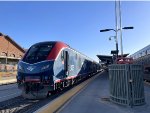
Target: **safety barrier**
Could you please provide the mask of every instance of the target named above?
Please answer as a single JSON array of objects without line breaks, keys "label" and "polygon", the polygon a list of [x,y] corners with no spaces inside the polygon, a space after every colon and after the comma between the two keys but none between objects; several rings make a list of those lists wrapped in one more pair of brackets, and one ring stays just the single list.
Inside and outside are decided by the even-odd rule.
[{"label": "safety barrier", "polygon": [[143,69],[142,65],[128,64],[113,64],[109,66],[109,70],[110,88],[110,97],[111,101],[119,104],[133,106],[137,105],[141,105],[145,103],[144,89],[143,78]]}]

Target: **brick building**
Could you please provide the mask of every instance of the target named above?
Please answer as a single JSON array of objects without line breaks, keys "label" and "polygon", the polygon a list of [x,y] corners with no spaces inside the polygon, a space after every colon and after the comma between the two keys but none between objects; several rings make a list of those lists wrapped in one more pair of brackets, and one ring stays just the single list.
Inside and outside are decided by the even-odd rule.
[{"label": "brick building", "polygon": [[2,35],[4,34],[0,33],[0,64],[9,64],[13,65],[17,64],[20,59],[21,59],[25,52],[25,50],[12,39],[7,35]]}]

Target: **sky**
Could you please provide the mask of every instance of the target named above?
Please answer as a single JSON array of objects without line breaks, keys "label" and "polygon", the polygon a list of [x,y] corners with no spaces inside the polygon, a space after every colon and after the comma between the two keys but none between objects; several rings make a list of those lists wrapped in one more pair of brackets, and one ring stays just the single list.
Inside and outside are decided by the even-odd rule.
[{"label": "sky", "polygon": [[[38,42],[45,41],[62,41],[66,43],[76,50],[94,59],[94,60],[98,61],[97,54],[104,55],[111,55],[110,52],[111,50],[115,50],[115,41],[112,39],[110,42],[108,37],[116,35],[114,31],[104,32],[100,32],[100,30],[108,28],[115,29],[115,1],[98,1],[92,2],[86,1],[44,1],[46,2],[38,1],[10,1],[4,2],[0,1],[0,32],[10,36],[14,40],[20,45],[24,48],[28,48],[32,45]],[[150,44],[150,1],[121,1],[122,21],[122,27],[131,26],[135,28],[131,30],[122,30],[123,46],[123,52],[132,54],[137,51]],[[119,48],[120,52],[120,39],[118,36]]]}]

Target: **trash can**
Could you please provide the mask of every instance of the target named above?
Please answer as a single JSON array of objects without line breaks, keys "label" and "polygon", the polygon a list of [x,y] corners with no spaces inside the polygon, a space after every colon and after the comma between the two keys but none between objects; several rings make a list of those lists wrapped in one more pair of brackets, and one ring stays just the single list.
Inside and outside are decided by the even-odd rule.
[{"label": "trash can", "polygon": [[123,105],[133,106],[137,105],[141,105],[145,104],[144,88],[143,77],[143,69],[142,65],[130,64],[113,64],[109,66],[109,71],[110,89],[110,100],[113,102]]}]

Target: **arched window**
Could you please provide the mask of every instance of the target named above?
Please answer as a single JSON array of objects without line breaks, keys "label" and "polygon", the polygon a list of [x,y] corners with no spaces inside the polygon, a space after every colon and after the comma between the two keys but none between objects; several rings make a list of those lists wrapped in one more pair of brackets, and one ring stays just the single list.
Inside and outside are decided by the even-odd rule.
[{"label": "arched window", "polygon": [[7,53],[6,52],[2,52],[1,55],[2,56],[7,56]]},{"label": "arched window", "polygon": [[15,54],[11,54],[11,57],[15,57]]}]

